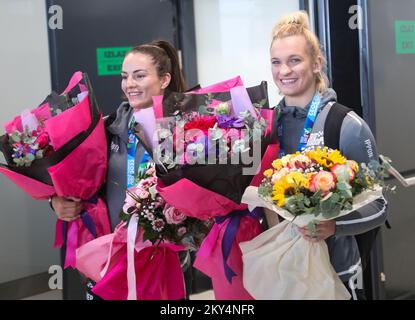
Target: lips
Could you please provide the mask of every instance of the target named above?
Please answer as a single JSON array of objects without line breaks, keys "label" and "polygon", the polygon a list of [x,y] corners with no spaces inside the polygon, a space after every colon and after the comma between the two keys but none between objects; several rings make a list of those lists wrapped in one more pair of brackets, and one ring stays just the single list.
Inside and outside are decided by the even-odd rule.
[{"label": "lips", "polygon": [[284,85],[291,85],[297,82],[298,79],[280,79],[280,82]]},{"label": "lips", "polygon": [[143,92],[133,91],[131,92],[127,92],[128,97],[135,98],[143,94],[141,93]]}]

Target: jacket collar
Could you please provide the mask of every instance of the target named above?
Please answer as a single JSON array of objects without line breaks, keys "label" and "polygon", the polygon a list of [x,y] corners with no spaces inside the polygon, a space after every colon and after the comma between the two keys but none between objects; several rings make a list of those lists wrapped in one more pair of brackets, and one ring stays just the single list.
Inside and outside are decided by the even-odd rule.
[{"label": "jacket collar", "polygon": [[132,117],[133,117],[133,110],[127,102],[123,102],[118,108],[116,112],[116,117],[114,121],[107,127],[107,129],[110,133],[119,137],[123,142],[128,143],[128,127]]},{"label": "jacket collar", "polygon": [[[311,100],[310,102],[306,108],[304,108],[296,106],[286,106],[285,101],[285,99],[282,99],[278,105],[281,115],[287,115],[292,114],[293,117],[296,118],[302,119],[307,117],[307,114],[310,106]],[[320,111],[330,102],[334,101],[335,103],[337,100],[337,95],[335,91],[333,89],[329,88],[321,95],[322,101],[321,100],[322,106],[320,109]]]}]

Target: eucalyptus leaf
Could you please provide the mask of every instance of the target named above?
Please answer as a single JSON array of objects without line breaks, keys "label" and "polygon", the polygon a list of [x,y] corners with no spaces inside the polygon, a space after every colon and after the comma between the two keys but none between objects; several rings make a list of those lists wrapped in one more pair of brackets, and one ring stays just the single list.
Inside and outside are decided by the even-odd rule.
[{"label": "eucalyptus leaf", "polygon": [[340,198],[340,195],[336,193],[333,193],[331,197],[331,201],[336,203],[339,202]]},{"label": "eucalyptus leaf", "polygon": [[27,153],[29,154],[26,154],[25,158],[27,161],[31,161],[35,160],[35,156],[31,153]]},{"label": "eucalyptus leaf", "polygon": [[353,206],[350,202],[346,202],[344,206],[344,209],[347,210],[352,210]]},{"label": "eucalyptus leaf", "polygon": [[346,182],[338,182],[336,186],[338,190],[343,191],[351,190],[351,185]]},{"label": "eucalyptus leaf", "polygon": [[20,142],[21,141],[21,137],[19,132],[18,131],[14,131],[10,137],[14,143]]},{"label": "eucalyptus leaf", "polygon": [[14,158],[13,161],[17,166],[22,166],[24,162],[22,158]]},{"label": "eucalyptus leaf", "polygon": [[36,153],[36,159],[40,159],[43,158],[44,154],[44,150],[38,150]]},{"label": "eucalyptus leaf", "polygon": [[307,225],[307,227],[310,232],[311,235],[316,234],[316,230],[317,222],[313,220],[314,221],[309,222]]},{"label": "eucalyptus leaf", "polygon": [[351,198],[353,197],[352,192],[351,190],[340,190],[340,193],[339,193],[342,198]]}]

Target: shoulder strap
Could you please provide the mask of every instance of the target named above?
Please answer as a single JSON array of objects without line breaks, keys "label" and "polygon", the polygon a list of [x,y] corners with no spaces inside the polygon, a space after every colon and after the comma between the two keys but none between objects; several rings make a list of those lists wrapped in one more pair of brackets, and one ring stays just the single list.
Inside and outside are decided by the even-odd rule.
[{"label": "shoulder strap", "polygon": [[345,117],[352,109],[338,103],[335,103],[331,108],[327,116],[324,126],[324,137],[325,145],[333,149],[339,149],[340,134],[343,121]]},{"label": "shoulder strap", "polygon": [[277,143],[278,141],[278,130],[279,114],[279,106],[276,106],[274,109],[272,119],[270,138],[270,142],[273,143]]},{"label": "shoulder strap", "polygon": [[[344,106],[336,102],[331,108],[327,116],[326,121],[324,127],[324,137],[325,145],[333,149],[339,149],[340,134],[343,121],[345,117],[352,109]],[[362,269],[364,270],[370,262],[370,253],[377,236],[380,227],[377,227],[362,234],[355,235],[356,242],[357,242],[361,259],[362,265]]]},{"label": "shoulder strap", "polygon": [[104,122],[105,133],[106,135],[108,148],[110,146],[112,138],[112,135],[109,130],[106,129],[115,121],[117,112],[116,111],[108,115],[103,118]]}]

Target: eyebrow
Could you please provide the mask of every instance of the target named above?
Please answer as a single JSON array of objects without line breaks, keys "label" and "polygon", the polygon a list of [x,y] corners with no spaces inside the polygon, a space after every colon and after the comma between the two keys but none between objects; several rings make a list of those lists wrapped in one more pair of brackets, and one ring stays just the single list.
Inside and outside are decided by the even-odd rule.
[{"label": "eyebrow", "polygon": [[[147,71],[144,69],[138,69],[136,70],[135,70],[132,72],[133,74],[144,71],[145,72]],[[127,72],[126,71],[122,71],[121,74],[127,74]]]},{"label": "eyebrow", "polygon": [[[288,56],[287,60],[288,59],[295,58],[302,58],[301,56],[297,54],[295,54]],[[278,57],[271,57],[271,60],[282,60]]]}]

